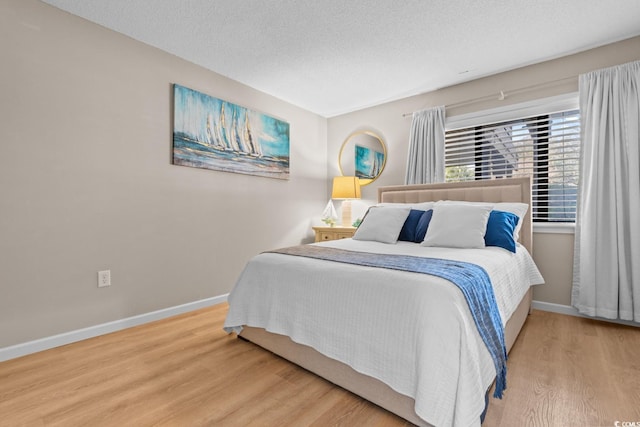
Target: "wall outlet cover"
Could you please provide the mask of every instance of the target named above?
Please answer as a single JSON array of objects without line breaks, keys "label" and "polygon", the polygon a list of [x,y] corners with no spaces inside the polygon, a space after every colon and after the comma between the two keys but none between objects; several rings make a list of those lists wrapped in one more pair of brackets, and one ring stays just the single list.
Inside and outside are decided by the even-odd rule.
[{"label": "wall outlet cover", "polygon": [[111,286],[111,281],[110,270],[106,270],[102,271],[98,271],[98,287],[102,287]]}]

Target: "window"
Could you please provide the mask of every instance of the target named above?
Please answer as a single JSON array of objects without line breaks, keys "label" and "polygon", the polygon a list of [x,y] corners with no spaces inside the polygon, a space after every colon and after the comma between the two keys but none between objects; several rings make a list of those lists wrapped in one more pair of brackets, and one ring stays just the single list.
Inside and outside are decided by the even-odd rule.
[{"label": "window", "polygon": [[531,176],[533,183],[533,221],[550,223],[575,222],[577,187],[579,175],[580,125],[579,111],[574,109],[550,114],[539,114],[512,120],[448,130],[445,135],[445,170],[447,182]]}]

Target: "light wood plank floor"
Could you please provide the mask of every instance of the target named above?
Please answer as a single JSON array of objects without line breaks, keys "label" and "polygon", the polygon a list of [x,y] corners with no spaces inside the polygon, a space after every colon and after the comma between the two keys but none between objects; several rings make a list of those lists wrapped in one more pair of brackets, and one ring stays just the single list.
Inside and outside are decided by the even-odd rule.
[{"label": "light wood plank floor", "polygon": [[[292,426],[409,426],[403,420],[251,344],[227,335],[220,329],[228,306],[220,305],[5,362],[0,363],[0,426]],[[511,353],[508,364],[508,388],[503,400],[492,399],[484,426],[614,426],[615,421],[640,421],[640,328],[533,311]]]}]

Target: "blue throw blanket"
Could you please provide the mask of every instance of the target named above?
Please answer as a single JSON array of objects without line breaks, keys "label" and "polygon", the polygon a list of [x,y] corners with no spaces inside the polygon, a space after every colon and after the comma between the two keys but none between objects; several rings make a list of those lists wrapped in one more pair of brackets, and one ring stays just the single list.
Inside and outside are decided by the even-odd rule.
[{"label": "blue throw blanket", "polygon": [[352,251],[321,246],[309,245],[302,245],[269,251],[273,253],[307,257],[331,261],[411,272],[428,274],[446,279],[456,285],[462,292],[465,297],[478,330],[493,359],[497,374],[494,397],[501,398],[506,385],[506,363],[507,357],[503,327],[490,279],[485,270],[480,266],[470,263],[452,260],[401,255],[378,254]]}]

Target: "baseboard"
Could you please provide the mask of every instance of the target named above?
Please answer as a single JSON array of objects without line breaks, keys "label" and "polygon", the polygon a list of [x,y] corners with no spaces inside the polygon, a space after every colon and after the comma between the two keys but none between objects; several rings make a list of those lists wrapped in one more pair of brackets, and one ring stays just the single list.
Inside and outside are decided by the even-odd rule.
[{"label": "baseboard", "polygon": [[[147,323],[222,303],[227,300],[228,294],[204,299],[143,314],[56,335],[3,348],[0,348],[0,362],[79,341]],[[533,309],[580,317],[592,318],[579,313],[575,308],[570,306],[533,300],[532,305]],[[594,319],[638,327],[640,327],[639,323],[630,321],[596,318]]]},{"label": "baseboard", "polygon": [[218,296],[204,299],[143,314],[105,323],[52,336],[7,347],[0,349],[0,362],[79,341],[162,319],[225,302],[227,299],[228,294]]},{"label": "baseboard", "polygon": [[545,302],[533,300],[532,303],[532,308],[544,311],[586,318],[621,324],[638,327],[640,327],[640,323],[629,321],[586,316],[580,313],[579,313],[577,309],[571,306]]}]

